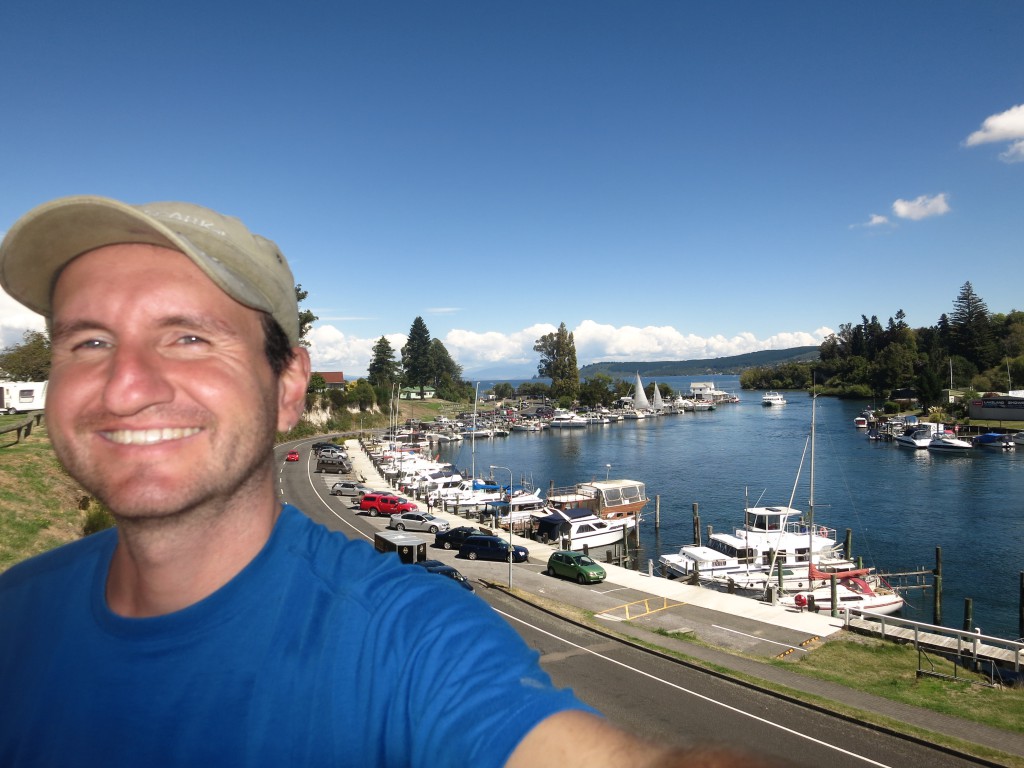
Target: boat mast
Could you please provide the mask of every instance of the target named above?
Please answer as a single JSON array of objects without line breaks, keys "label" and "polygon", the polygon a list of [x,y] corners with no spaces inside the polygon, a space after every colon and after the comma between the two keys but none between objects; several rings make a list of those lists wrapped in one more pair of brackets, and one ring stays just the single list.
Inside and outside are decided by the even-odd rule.
[{"label": "boat mast", "polygon": [[473,420],[473,425],[471,433],[471,488],[472,483],[475,479],[475,448],[477,424],[477,407],[479,400],[479,381],[477,381],[475,389]]},{"label": "boat mast", "polygon": [[809,517],[808,585],[808,589],[813,587],[813,553],[814,531],[814,478],[816,411],[816,395],[812,390],[812,415],[810,441],[809,490],[809,499],[808,503]]}]

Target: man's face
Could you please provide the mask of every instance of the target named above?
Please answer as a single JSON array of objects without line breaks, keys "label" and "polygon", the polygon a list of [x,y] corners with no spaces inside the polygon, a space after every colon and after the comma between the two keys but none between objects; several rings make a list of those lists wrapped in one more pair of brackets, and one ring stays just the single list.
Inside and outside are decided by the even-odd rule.
[{"label": "man's face", "polygon": [[266,491],[281,388],[266,362],[260,313],[236,302],[219,289],[182,253],[152,245],[124,244],[101,248],[74,259],[60,275],[53,296],[53,356],[47,407],[48,428],[58,456],[70,473],[118,516],[128,519],[161,518],[208,504],[211,511]]}]

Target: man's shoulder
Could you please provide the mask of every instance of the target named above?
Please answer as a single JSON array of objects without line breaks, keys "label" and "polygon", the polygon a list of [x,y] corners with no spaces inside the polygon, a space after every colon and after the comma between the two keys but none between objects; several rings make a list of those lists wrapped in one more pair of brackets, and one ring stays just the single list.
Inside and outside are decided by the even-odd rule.
[{"label": "man's shoulder", "polygon": [[111,528],[71,542],[29,558],[16,564],[6,571],[0,574],[0,591],[16,589],[30,580],[35,580],[48,575],[61,577],[79,571],[91,571],[95,566],[98,558],[110,555],[116,543],[117,533],[116,528]]},{"label": "man's shoulder", "polygon": [[349,585],[362,580],[373,581],[380,577],[381,570],[404,570],[396,557],[384,557],[367,541],[350,539],[311,519],[295,507],[286,506],[282,514],[287,517],[283,520],[286,545],[293,556],[306,560],[314,573],[328,584],[339,586]]}]

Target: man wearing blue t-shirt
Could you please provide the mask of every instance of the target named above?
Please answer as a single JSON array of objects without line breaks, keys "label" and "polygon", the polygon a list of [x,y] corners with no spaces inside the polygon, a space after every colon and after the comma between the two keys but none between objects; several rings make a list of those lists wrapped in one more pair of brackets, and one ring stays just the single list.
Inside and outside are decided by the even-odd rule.
[{"label": "man wearing blue t-shirt", "polygon": [[[0,764],[72,766],[205,765],[578,765],[598,759],[604,765],[739,765],[718,752],[673,752],[618,731],[567,692],[555,689],[529,649],[493,611],[463,591],[328,531],[274,497],[274,434],[296,425],[303,411],[311,363],[302,345],[293,275],[275,244],[249,232],[239,221],[191,204],[165,203],[131,206],[102,197],[59,199],[29,212],[11,228],[0,247],[0,282],[7,292],[48,319],[53,355],[46,416],[53,447],[66,470],[111,510],[118,526],[19,564],[0,577],[0,686],[5,700],[0,736]],[[466,677],[452,677],[449,659],[459,658]]]}]

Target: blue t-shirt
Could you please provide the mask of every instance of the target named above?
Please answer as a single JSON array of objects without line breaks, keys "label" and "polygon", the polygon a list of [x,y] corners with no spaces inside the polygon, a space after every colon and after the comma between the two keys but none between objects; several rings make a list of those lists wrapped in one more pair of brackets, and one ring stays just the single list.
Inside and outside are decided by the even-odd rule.
[{"label": "blue t-shirt", "polygon": [[286,505],[265,548],[233,580],[207,598],[183,610],[156,618],[128,619],[113,614],[106,605],[105,584],[117,531],[102,532],[19,564],[0,577],[0,766],[97,766],[188,765],[192,766],[501,765],[530,728],[556,711],[586,708],[568,691],[557,691],[537,663],[537,656],[486,603],[449,581],[375,552],[366,542],[351,541],[313,522],[295,508]]}]

